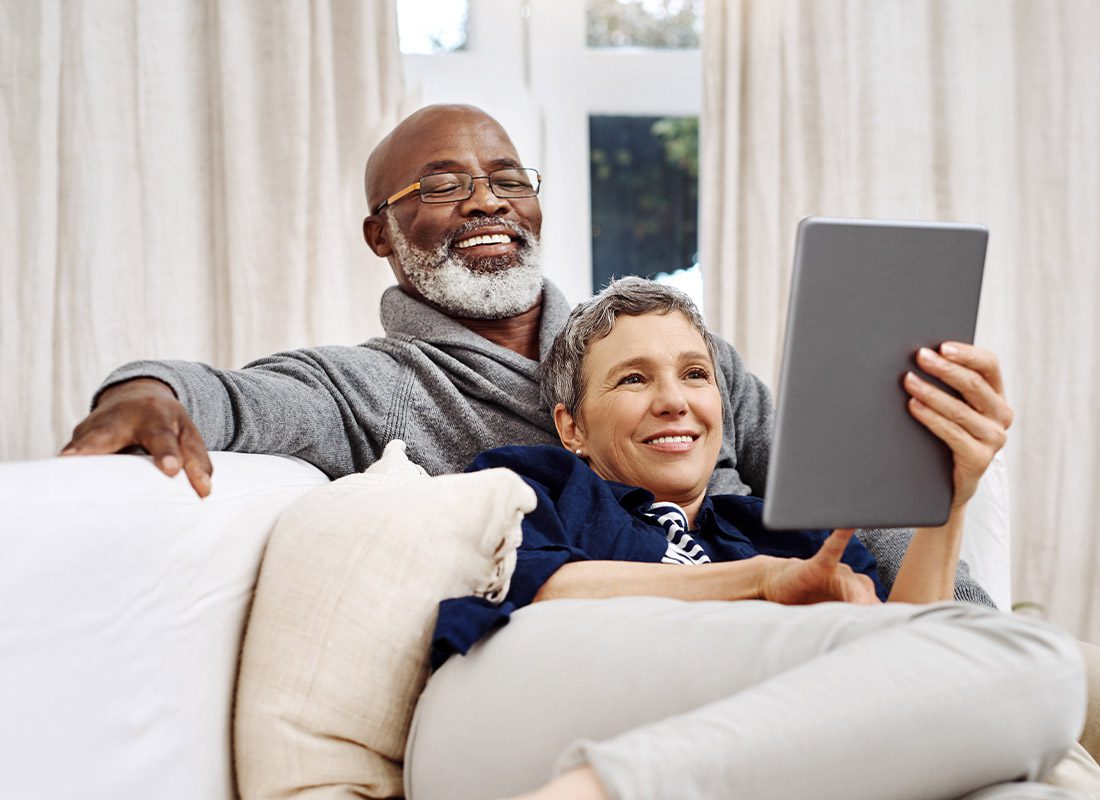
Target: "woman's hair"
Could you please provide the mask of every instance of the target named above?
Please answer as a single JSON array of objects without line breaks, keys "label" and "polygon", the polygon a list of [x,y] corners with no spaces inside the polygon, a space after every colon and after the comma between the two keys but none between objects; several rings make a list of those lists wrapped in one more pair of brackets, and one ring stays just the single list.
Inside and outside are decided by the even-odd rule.
[{"label": "woman's hair", "polygon": [[681,312],[704,339],[712,362],[716,361],[715,345],[696,306],[684,292],[663,284],[637,277],[625,277],[612,282],[596,296],[578,305],[570,314],[563,329],[558,335],[538,368],[541,400],[552,410],[560,401],[573,417],[586,389],[583,366],[591,342],[608,336],[618,315],[638,316],[650,313],[666,314],[672,312]]}]

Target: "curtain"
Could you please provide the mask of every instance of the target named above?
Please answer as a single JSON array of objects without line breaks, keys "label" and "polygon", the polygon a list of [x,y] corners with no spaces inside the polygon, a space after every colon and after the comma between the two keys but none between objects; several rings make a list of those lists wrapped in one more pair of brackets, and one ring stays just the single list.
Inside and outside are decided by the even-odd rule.
[{"label": "curtain", "polygon": [[982,222],[991,232],[976,341],[998,353],[1016,418],[1006,452],[1011,474],[1014,600],[1040,603],[1051,618],[1087,641],[1100,642],[1100,534],[1100,330],[1094,310],[1100,305],[1100,47],[1100,5],[1089,0],[921,0],[708,0],[705,10],[700,222],[708,323],[737,345],[757,374],[774,383],[778,370],[796,223],[809,214]]},{"label": "curtain", "polygon": [[372,256],[362,239],[364,162],[372,147],[398,120],[402,85],[394,0],[355,0],[195,2],[191,0],[17,0],[0,4],[0,199],[0,459],[46,457],[56,453],[86,411],[91,393],[112,367],[141,357],[180,358],[230,367],[277,350],[317,343],[356,343],[380,332],[377,299],[393,277],[386,263]]}]

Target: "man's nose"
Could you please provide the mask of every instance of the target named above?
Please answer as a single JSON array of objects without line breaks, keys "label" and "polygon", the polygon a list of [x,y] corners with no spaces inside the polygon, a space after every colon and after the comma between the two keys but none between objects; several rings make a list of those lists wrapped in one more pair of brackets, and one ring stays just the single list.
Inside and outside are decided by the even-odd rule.
[{"label": "man's nose", "polygon": [[493,193],[487,176],[473,178],[472,195],[461,203],[463,214],[470,214],[482,213],[488,215],[496,215],[509,206],[508,202]]}]

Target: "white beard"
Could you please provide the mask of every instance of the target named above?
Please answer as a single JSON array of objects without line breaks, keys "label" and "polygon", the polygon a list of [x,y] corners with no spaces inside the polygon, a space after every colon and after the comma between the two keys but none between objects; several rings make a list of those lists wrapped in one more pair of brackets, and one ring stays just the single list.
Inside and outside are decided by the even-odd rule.
[{"label": "white beard", "polygon": [[506,227],[523,236],[524,242],[517,257],[507,256],[477,260],[472,265],[451,251],[451,241],[477,227],[464,226],[452,238],[433,250],[424,250],[412,244],[400,229],[392,215],[386,214],[386,228],[401,267],[412,286],[430,303],[448,313],[459,317],[479,319],[499,319],[514,316],[533,307],[541,294],[543,281],[540,264],[540,249],[537,237],[515,224],[499,218],[487,218],[479,226]]}]

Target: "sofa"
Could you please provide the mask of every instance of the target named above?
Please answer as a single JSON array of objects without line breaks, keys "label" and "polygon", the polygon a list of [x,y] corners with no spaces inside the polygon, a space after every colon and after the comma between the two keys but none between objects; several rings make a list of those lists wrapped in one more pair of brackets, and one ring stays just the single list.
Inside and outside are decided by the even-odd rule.
[{"label": "sofa", "polygon": [[[281,513],[298,498],[329,481],[317,468],[291,457],[212,452],[215,471],[211,496],[200,501],[182,476],[166,479],[145,456],[111,455],[0,463],[0,756],[4,797],[44,800],[141,798],[225,800],[236,797],[231,745],[234,690],[243,633],[265,545]],[[1004,463],[998,459],[986,475],[969,511],[963,557],[1000,607],[1009,608],[1009,537]]]}]

